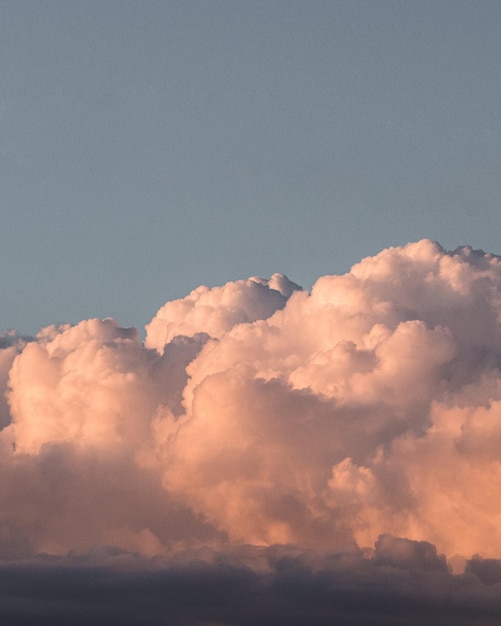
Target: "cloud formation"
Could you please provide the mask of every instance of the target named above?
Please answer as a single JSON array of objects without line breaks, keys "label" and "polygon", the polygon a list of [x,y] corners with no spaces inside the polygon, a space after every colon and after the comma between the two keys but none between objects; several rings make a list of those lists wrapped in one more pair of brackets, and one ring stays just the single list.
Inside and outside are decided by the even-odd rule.
[{"label": "cloud formation", "polygon": [[[406,570],[410,585],[402,593],[407,603],[416,571],[441,582],[453,598],[459,579],[472,588],[471,607],[487,593],[493,613],[500,609],[499,596],[484,589],[500,582],[501,539],[497,531],[501,518],[498,494],[501,487],[501,258],[465,247],[448,253],[438,243],[426,240],[384,251],[357,264],[344,276],[322,276],[308,293],[282,275],[238,281],[214,288],[200,287],[184,299],[166,303],[148,325],[144,344],[135,329],[123,329],[113,319],[84,321],[75,326],[47,327],[32,339],[4,333],[0,342],[0,384],[5,392],[0,407],[0,558],[11,561],[93,554],[99,545],[143,559],[170,559],[202,550],[236,559],[234,566],[252,588],[263,575],[263,554],[286,545],[303,559],[316,557],[293,575],[333,586],[330,555],[338,554],[360,586],[368,568],[377,581],[382,571]],[[423,582],[422,597],[433,598],[433,583]],[[242,546],[251,546],[252,557],[242,557]],[[281,580],[282,572],[273,571],[266,580]],[[462,579],[450,573],[467,567]]]},{"label": "cloud formation", "polygon": [[196,626],[203,624],[224,624],[251,626],[258,623],[267,626],[281,624],[323,626],[330,624],[389,626],[415,624],[492,626],[498,623],[501,610],[501,596],[498,583],[501,562],[475,560],[463,575],[453,575],[446,570],[445,558],[438,556],[432,544],[383,536],[376,544],[373,556],[353,547],[325,555],[288,546],[255,547],[243,546],[217,552],[209,549],[183,553],[169,559],[150,559],[104,547],[81,556],[46,557],[35,562],[26,561],[14,566],[0,566],[0,619],[6,624],[20,626],[31,624],[52,625],[93,623],[98,626],[143,624],[147,626],[159,626],[166,623]]}]

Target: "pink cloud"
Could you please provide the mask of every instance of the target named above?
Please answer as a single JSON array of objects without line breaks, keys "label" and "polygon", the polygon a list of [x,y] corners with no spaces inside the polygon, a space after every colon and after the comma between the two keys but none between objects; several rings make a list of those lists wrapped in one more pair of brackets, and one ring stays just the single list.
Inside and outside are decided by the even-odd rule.
[{"label": "pink cloud", "polygon": [[0,525],[11,554],[80,552],[106,542],[147,555],[165,555],[193,546],[293,544],[323,552],[343,549],[348,544],[373,547],[382,535],[432,542],[440,553],[465,560],[475,554],[494,559],[501,556],[496,530],[501,522],[499,457],[501,385],[500,378],[501,263],[498,257],[464,248],[448,253],[433,241],[421,241],[364,259],[343,276],[322,276],[308,294],[282,275],[238,281],[211,289],[202,286],[184,299],[164,304],[148,326],[144,346],[135,329],[123,329],[113,320],[86,320],[75,326],[49,327],[30,340],[7,339],[0,346],[0,383],[5,391],[0,438],[0,464],[4,477],[0,491]]}]

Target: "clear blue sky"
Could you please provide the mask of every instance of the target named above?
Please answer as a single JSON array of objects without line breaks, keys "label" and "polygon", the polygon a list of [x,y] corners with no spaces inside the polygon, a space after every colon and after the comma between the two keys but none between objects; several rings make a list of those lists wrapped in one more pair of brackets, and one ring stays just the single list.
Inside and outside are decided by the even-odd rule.
[{"label": "clear blue sky", "polygon": [[501,254],[501,1],[366,1],[338,2],[250,1],[35,1],[0,1],[0,96],[1,284],[0,326],[30,333],[49,323],[113,316],[123,325],[144,326],[164,301],[183,296],[200,284],[214,285],[256,274],[265,277],[278,270],[308,289],[319,275],[344,272],[353,263],[388,246],[430,236],[450,249],[465,243]]}]

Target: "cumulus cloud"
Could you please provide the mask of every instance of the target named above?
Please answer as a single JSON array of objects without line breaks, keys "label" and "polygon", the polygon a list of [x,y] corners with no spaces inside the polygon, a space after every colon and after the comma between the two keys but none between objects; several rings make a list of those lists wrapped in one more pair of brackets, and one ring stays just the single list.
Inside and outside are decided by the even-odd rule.
[{"label": "cumulus cloud", "polygon": [[501,262],[497,257],[463,249],[448,254],[435,242],[425,241],[389,250],[359,263],[347,275],[322,277],[310,292],[293,292],[285,306],[266,319],[233,327],[217,338],[209,340],[188,367],[189,379],[184,391],[185,414],[178,420],[171,445],[159,442],[163,452],[159,465],[166,489],[179,495],[236,541],[250,540],[256,543],[294,542],[325,549],[338,548],[353,539],[362,545],[373,545],[379,535],[389,532],[420,540],[431,540],[450,555],[480,553],[495,557],[501,549],[492,535],[499,521],[495,493],[499,479],[497,448],[500,349],[499,332]]},{"label": "cumulus cloud", "polygon": [[257,277],[229,283],[223,286],[210,289],[204,286],[199,287],[184,299],[167,302],[157,313],[146,329],[146,346],[160,349],[178,335],[192,336],[198,332],[208,333],[212,337],[221,337],[236,324],[248,324],[260,319],[266,319],[277,310],[283,308],[289,296],[300,287],[281,274],[274,274],[268,281]]},{"label": "cumulus cloud", "polygon": [[[484,593],[496,612],[500,606],[494,589],[499,577],[501,507],[497,495],[501,486],[501,258],[465,247],[448,253],[436,242],[426,240],[386,250],[357,264],[346,275],[321,277],[308,293],[279,273],[266,280],[253,277],[214,288],[200,287],[184,299],[166,303],[149,323],[144,344],[135,329],[122,328],[113,319],[84,321],[75,326],[47,327],[32,339],[4,333],[0,342],[0,385],[4,391],[0,412],[0,558],[11,560],[90,554],[103,544],[141,559],[169,559],[206,550],[225,559],[234,558],[238,572],[262,587],[263,555],[280,545],[295,546],[303,566],[293,575],[335,586],[325,555],[338,554],[360,586],[368,567],[376,582],[383,571],[405,571],[410,585],[402,593],[408,602],[412,579],[419,582],[423,597],[433,598],[433,589],[423,580],[439,580],[453,597],[458,584],[467,584],[474,605]],[[282,581],[282,571],[269,570],[267,580]],[[242,556],[246,544],[253,555]]]}]

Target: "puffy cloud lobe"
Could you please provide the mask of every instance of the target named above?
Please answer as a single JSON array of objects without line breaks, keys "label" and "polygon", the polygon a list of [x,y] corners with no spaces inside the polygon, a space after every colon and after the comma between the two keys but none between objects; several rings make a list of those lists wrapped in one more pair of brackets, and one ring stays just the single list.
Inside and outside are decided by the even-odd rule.
[{"label": "puffy cloud lobe", "polygon": [[102,543],[116,543],[127,549],[148,553],[162,552],[187,539],[205,540],[218,535],[163,489],[159,476],[138,465],[136,458],[143,450],[152,448],[152,425],[157,410],[178,412],[180,399],[176,384],[184,385],[186,364],[200,348],[201,342],[198,337],[175,340],[162,355],[142,347],[136,329],[121,329],[114,320],[89,320],[76,326],[45,329],[15,357],[10,370],[8,398],[13,422],[1,432],[3,452],[0,458],[0,467],[5,478],[0,486],[0,555],[15,556],[14,544],[18,543],[21,555],[43,552],[63,554],[69,550],[83,551]]},{"label": "puffy cloud lobe", "polygon": [[9,400],[14,421],[12,431],[20,452],[37,453],[44,444],[59,442],[78,442],[83,445],[97,446],[102,445],[113,446],[123,441],[140,442],[146,436],[149,412],[153,410],[157,399],[151,380],[150,370],[151,356],[141,347],[136,330],[120,328],[113,320],[88,320],[74,327],[50,328],[41,333],[37,341],[28,344],[11,367]]},{"label": "puffy cloud lobe", "polygon": [[410,557],[434,571],[442,561],[431,550],[409,554],[405,544],[388,545],[378,537],[398,536],[432,544],[448,556],[496,558],[501,555],[501,542],[496,538],[501,512],[496,496],[501,485],[499,462],[501,387],[500,374],[501,261],[498,257],[466,248],[447,253],[436,242],[422,241],[366,258],[345,275],[320,277],[309,294],[280,274],[267,281],[255,278],[210,289],[201,287],[184,299],[165,304],[149,324],[144,346],[135,329],[123,329],[113,320],[87,320],[75,326],[50,327],[28,342],[10,338],[0,345],[0,381],[6,388],[0,439],[0,464],[4,478],[0,488],[0,547],[5,558],[40,553],[84,552],[96,545],[109,543],[147,555],[168,553],[191,546],[249,543],[264,546],[290,543],[322,552],[341,550],[349,543],[376,547],[380,565],[395,567]]},{"label": "puffy cloud lobe", "polygon": [[269,317],[275,311],[284,307],[288,297],[300,287],[281,274],[274,274],[269,280],[253,277],[247,280],[242,280],[211,289],[204,286],[198,287],[186,298],[166,303],[157,313],[146,329],[146,345],[162,351],[164,346],[178,335],[191,336],[199,332],[206,333],[212,337],[220,337],[235,325],[249,323]]}]

